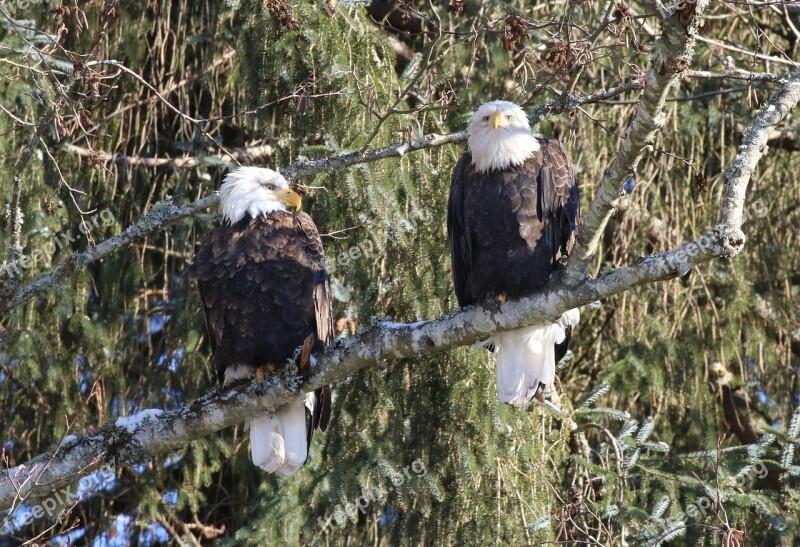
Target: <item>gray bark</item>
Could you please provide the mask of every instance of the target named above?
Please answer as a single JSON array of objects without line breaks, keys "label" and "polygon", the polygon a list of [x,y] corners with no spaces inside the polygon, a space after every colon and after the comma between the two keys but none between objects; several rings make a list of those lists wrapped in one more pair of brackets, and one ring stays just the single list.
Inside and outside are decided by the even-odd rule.
[{"label": "gray bark", "polygon": [[302,386],[298,378],[271,379],[269,385],[259,386],[254,382],[223,392],[217,391],[179,410],[153,414],[132,431],[109,423],[96,433],[72,436],[38,457],[0,473],[0,508],[8,507],[29,496],[41,497],[96,469],[106,461],[138,463],[180,447],[187,443],[248,419],[266,410],[274,410],[289,401],[299,389],[310,390],[340,380],[357,371],[385,360],[436,354],[486,339],[493,333],[556,319],[566,310],[621,293],[637,286],[682,275],[689,269],[712,259],[736,254],[745,243],[741,228],[746,187],[755,166],[764,153],[769,133],[800,101],[800,71],[797,71],[767,107],[756,116],[731,167],[725,174],[727,185],[719,223],[704,235],[674,250],[647,257],[594,280],[584,280],[571,288],[559,283],[540,294],[502,304],[495,302],[469,307],[433,320],[409,324],[377,322],[362,333],[340,341],[317,358],[316,373]]},{"label": "gray bark", "polygon": [[680,82],[681,75],[688,67],[692,59],[696,33],[702,25],[702,16],[709,4],[708,0],[697,0],[696,3],[683,3],[684,9],[666,8],[659,2],[644,2],[648,7],[657,8],[663,19],[661,36],[656,42],[646,71],[642,77],[644,88],[633,119],[628,128],[620,150],[611,165],[604,174],[587,217],[582,224],[577,243],[568,265],[565,280],[569,284],[578,283],[586,275],[591,261],[597,251],[604,228],[615,211],[620,200],[625,195],[624,184],[632,176],[648,148],[665,122],[665,107],[669,91]]}]

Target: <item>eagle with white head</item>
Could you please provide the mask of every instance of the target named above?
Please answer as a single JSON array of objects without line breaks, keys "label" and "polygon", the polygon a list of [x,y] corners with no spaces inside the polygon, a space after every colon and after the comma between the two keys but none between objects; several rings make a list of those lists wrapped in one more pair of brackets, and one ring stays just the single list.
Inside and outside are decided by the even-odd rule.
[{"label": "eagle with white head", "polygon": [[[218,374],[225,385],[255,375],[261,381],[265,372],[276,372],[287,366],[299,346],[303,348],[299,358],[300,374],[309,374],[310,352],[320,351],[333,341],[331,297],[323,247],[318,230],[310,216],[300,211],[301,197],[279,173],[266,168],[240,167],[226,176],[219,192],[224,224],[207,234],[188,271],[189,277],[196,279],[214,352],[214,361]],[[331,393],[328,385],[312,393],[301,395],[284,407],[249,420],[252,462],[266,471],[284,475],[295,474],[306,460],[313,430],[326,428],[331,414]]]},{"label": "eagle with white head", "polygon": [[[469,123],[468,151],[463,154],[453,173],[448,204],[448,228],[456,296],[461,306],[481,303],[488,298],[515,299],[530,295],[542,289],[553,271],[560,267],[574,247],[579,219],[579,195],[570,161],[563,145],[555,139],[538,139],[532,134],[527,116],[519,106],[510,102],[497,100],[484,104],[473,114]],[[556,363],[565,356],[573,325],[579,321],[578,309],[566,311],[556,323],[536,325],[494,335],[483,344],[496,354],[496,386],[500,401],[523,407],[546,386],[554,383]]]}]

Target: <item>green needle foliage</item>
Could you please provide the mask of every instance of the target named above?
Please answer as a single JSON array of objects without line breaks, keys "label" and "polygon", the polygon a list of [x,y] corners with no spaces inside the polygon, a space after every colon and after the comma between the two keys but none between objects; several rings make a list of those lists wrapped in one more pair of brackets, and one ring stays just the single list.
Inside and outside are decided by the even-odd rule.
[{"label": "green needle foliage", "polygon": [[[551,400],[523,411],[497,402],[493,357],[482,348],[459,348],[446,355],[387,361],[337,383],[331,428],[315,438],[309,461],[296,477],[281,479],[264,474],[249,461],[249,436],[239,425],[142,466],[118,465],[115,477],[87,490],[75,507],[28,520],[34,500],[1,515],[0,545],[52,540],[54,544],[385,545],[522,545],[564,541],[596,545],[791,545],[799,535],[800,343],[797,326],[800,196],[796,117],[788,117],[750,184],[746,208],[746,248],[733,259],[713,262],[678,279],[640,288],[585,308]],[[333,1],[288,3],[282,0],[120,3],[111,14],[102,1],[58,5],[6,3],[0,26],[3,56],[0,66],[0,163],[3,174],[2,257],[10,256],[15,192],[23,215],[18,283],[25,285],[67,257],[115,235],[170,196],[185,203],[213,193],[229,166],[227,151],[249,164],[272,167],[461,130],[477,105],[502,97],[533,107],[553,99],[594,93],[638,78],[647,65],[660,21],[648,6],[581,2],[442,3]],[[24,463],[64,437],[148,408],[175,409],[217,386],[196,288],[182,275],[203,235],[222,220],[210,209],[150,235],[71,275],[61,287],[0,316],[0,440],[9,466]],[[308,190],[303,204],[322,232],[331,271],[337,334],[354,335],[380,318],[409,323],[455,311],[445,224],[450,175],[465,146],[447,145],[296,180]],[[741,132],[780,84],[770,81],[687,77],[673,93],[664,126],[605,233],[589,273],[594,277],[699,236],[717,221],[723,189],[722,173],[736,155]],[[547,117],[534,131],[564,141],[575,165],[585,213],[635,111],[637,91]],[[798,15],[787,9],[741,13],[736,5],[711,7],[702,35],[776,58],[796,54]],[[785,65],[700,41],[690,68],[719,73],[730,66],[787,77]],[[40,134],[40,151],[20,170],[22,186],[11,185],[17,161],[39,122],[55,107],[57,113]],[[0,299],[11,293],[14,275],[0,271]],[[93,61],[116,59],[138,76]]]}]

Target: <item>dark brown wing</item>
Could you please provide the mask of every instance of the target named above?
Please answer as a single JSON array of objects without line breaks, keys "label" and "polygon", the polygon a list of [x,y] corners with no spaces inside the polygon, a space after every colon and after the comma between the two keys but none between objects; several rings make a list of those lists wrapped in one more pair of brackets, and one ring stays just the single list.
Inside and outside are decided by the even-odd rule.
[{"label": "dark brown wing", "polygon": [[527,296],[542,288],[559,262],[574,247],[578,218],[578,192],[566,150],[558,141],[541,139],[540,149],[521,165],[480,173],[476,172],[469,153],[463,155],[453,174],[448,205],[448,226],[455,290],[461,307],[503,294],[510,298]]},{"label": "dark brown wing", "polygon": [[530,285],[521,279],[521,286],[525,286],[524,295],[543,287],[552,272],[574,247],[579,213],[579,195],[572,168],[566,150],[560,142],[554,139],[539,139],[540,149],[517,170],[510,170],[510,174],[514,174],[514,180],[506,183],[505,194],[520,193],[519,207],[514,209],[520,232],[530,251],[530,255],[526,260],[530,269]]},{"label": "dark brown wing", "polygon": [[[217,342],[221,337],[221,329],[217,329],[215,330],[212,324],[210,314],[211,304],[213,296],[211,295],[206,296],[203,291],[202,287],[198,286],[198,290],[203,306],[206,328],[212,350],[212,353],[216,353],[216,349],[218,344]],[[218,328],[220,325],[216,324]]]},{"label": "dark brown wing", "polygon": [[448,214],[447,223],[449,244],[451,253],[452,268],[456,295],[460,306],[475,304],[477,299],[470,293],[468,281],[471,271],[472,260],[471,251],[471,238],[467,228],[464,212],[464,194],[466,175],[466,171],[472,160],[471,154],[467,152],[462,155],[456,166],[451,181],[451,185],[448,203]]},{"label": "dark brown wing", "polygon": [[[560,141],[554,139],[540,140],[542,147],[542,168],[538,179],[539,197],[537,204],[537,211],[540,221],[549,220],[543,235],[550,238],[549,245],[553,251],[554,264],[563,261],[571,253],[576,241],[580,211],[579,193],[571,164],[566,150]],[[565,338],[563,342],[555,345],[555,362],[558,363],[566,355],[572,332],[572,325],[565,328]]]},{"label": "dark brown wing", "polygon": [[[328,274],[322,263],[321,266],[322,274],[317,280],[313,288],[313,297],[316,327],[316,336],[324,347],[332,344],[334,337],[331,294]],[[307,249],[316,257],[324,258],[324,251],[319,233],[310,216],[300,211],[296,216],[298,223],[298,229],[307,243]]]},{"label": "dark brown wing", "polygon": [[542,163],[537,182],[538,193],[537,206],[538,220],[546,225],[544,233],[553,249],[553,260],[558,261],[567,256],[572,250],[576,241],[580,206],[579,194],[572,167],[566,150],[560,141],[553,139],[541,139]]},{"label": "dark brown wing", "polygon": [[[334,339],[334,332],[331,293],[328,272],[323,268],[323,275],[314,286],[313,293],[317,339],[324,348],[331,345]],[[309,430],[309,445],[311,441],[311,433],[315,428],[325,431],[329,422],[332,410],[331,406],[332,398],[330,386],[325,386],[315,390],[316,401],[310,417],[311,423]],[[320,253],[324,257],[324,252],[319,233],[312,219],[306,213],[298,213],[297,217],[300,229],[311,244],[315,249],[315,253]]]}]

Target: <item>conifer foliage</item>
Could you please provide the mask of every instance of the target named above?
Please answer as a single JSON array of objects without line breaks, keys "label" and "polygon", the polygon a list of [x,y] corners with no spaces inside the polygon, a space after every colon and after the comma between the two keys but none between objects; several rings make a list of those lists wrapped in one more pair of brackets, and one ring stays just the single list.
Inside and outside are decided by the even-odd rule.
[{"label": "conifer foliage", "polygon": [[[563,140],[576,168],[584,213],[603,189],[636,119],[655,124],[649,141],[632,143],[646,152],[613,193],[615,213],[600,234],[587,271],[594,278],[699,237],[717,223],[726,195],[726,174],[752,121],[797,73],[800,9],[787,2],[713,3],[697,0],[622,2],[345,1],[291,2],[280,0],[46,3],[16,0],[0,4],[0,162],[4,183],[0,188],[0,440],[4,469],[23,464],[58,443],[146,409],[173,410],[199,399],[217,386],[199,300],[184,272],[203,235],[221,221],[215,209],[197,207],[181,221],[157,224],[95,259],[86,254],[149,214],[212,195],[227,169],[238,163],[276,168],[463,130],[472,110],[489,99],[504,98],[524,105],[538,134]],[[47,542],[59,545],[191,544],[510,545],[556,542],[598,545],[791,545],[800,534],[800,330],[797,316],[800,204],[797,116],[789,112],[770,137],[747,190],[743,213],[746,244],[740,253],[585,306],[551,399],[523,411],[497,402],[492,355],[478,347],[381,362],[335,384],[333,420],[326,434],[316,435],[308,463],[295,477],[280,479],[264,474],[248,460],[248,435],[238,425],[133,467],[99,453],[92,472],[51,493],[16,499],[0,513],[0,545]],[[456,311],[444,225],[450,174],[465,144],[456,141],[345,168],[337,164],[294,181],[306,190],[304,205],[325,237],[338,337],[351,337],[380,321],[413,323]],[[668,71],[682,76],[667,94],[663,117],[644,118],[641,88]],[[685,51],[677,44],[702,25],[699,37]],[[49,273],[59,281],[25,292]],[[660,72],[647,71],[667,57],[672,61]]]}]

